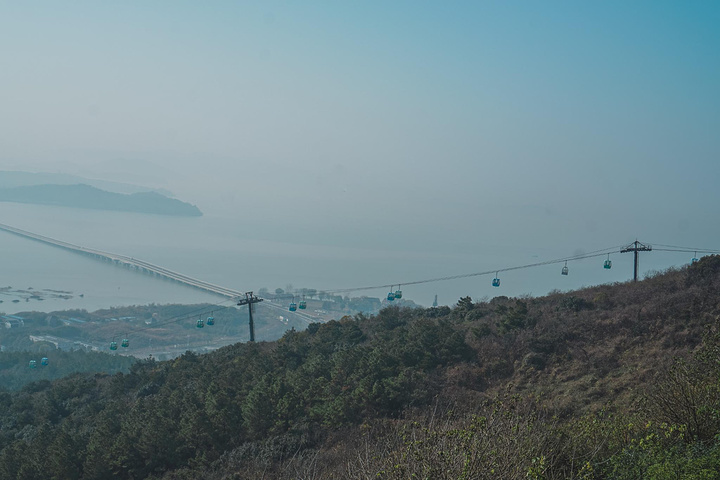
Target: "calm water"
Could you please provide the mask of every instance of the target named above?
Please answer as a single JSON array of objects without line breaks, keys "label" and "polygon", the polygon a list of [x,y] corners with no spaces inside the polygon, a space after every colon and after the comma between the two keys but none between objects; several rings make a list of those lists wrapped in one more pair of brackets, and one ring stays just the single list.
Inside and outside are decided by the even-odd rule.
[{"label": "calm water", "polygon": [[[139,258],[209,282],[244,291],[291,286],[332,290],[394,283],[489,270],[562,257],[573,252],[535,249],[531,251],[497,247],[478,252],[458,248],[450,238],[445,246],[434,241],[433,251],[424,251],[420,238],[409,248],[386,248],[382,232],[370,232],[366,235],[335,230],[331,224],[301,229],[287,229],[262,220],[249,223],[222,217],[177,218],[161,216],[0,203],[0,222],[12,226],[80,245]],[[32,310],[45,311],[74,308],[94,309],[133,304],[168,303],[224,302],[223,298],[130,271],[0,231],[0,287],[47,289],[73,292],[73,299],[31,300],[13,304],[5,298],[0,310],[9,313]],[[504,273],[501,288],[492,288],[489,276],[403,287],[405,297],[428,307],[437,293],[441,304],[454,304],[460,296],[470,295],[475,298],[497,295],[543,294],[555,288],[565,290],[585,285],[626,280],[632,272],[631,255],[614,255],[613,270],[602,270],[603,257],[570,264],[571,274],[566,277],[559,275],[562,264]],[[643,269],[663,268],[686,261],[684,253],[672,257],[644,258]],[[352,294],[383,297],[386,288]]]}]

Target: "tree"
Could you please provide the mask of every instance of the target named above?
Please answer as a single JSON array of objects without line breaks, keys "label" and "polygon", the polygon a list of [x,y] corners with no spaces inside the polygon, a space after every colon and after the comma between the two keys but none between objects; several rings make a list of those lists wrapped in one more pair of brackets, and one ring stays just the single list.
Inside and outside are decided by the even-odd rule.
[{"label": "tree", "polygon": [[716,326],[714,331],[707,332],[702,346],[690,360],[677,359],[669,370],[658,375],[657,383],[646,398],[650,413],[657,419],[671,424],[686,425],[689,440],[707,441],[713,438],[720,429],[720,362],[720,329]]},{"label": "tree", "polygon": [[457,303],[457,308],[461,310],[466,311],[472,310],[474,306],[472,300],[470,296],[466,296],[459,299]]}]

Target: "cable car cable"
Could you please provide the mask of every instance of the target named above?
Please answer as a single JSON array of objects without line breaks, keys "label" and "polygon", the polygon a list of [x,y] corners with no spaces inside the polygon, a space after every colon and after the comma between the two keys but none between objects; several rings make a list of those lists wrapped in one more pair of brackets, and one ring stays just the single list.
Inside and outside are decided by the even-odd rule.
[{"label": "cable car cable", "polygon": [[720,250],[708,249],[692,247],[681,246],[656,243],[652,243],[653,246],[672,248],[684,249],[688,250],[701,252],[705,251],[714,252],[720,252]]},{"label": "cable car cable", "polygon": [[[619,245],[587,253],[541,262],[487,271],[464,274],[414,281],[404,281],[401,285],[414,285],[444,281],[488,275],[528,268],[580,260],[595,257],[604,256],[610,253],[619,253],[618,249],[624,245]],[[319,293],[328,294],[333,294],[390,288],[394,287],[396,284],[390,284],[352,288],[331,290],[319,290]]]},{"label": "cable car cable", "polygon": [[205,307],[180,315],[171,318],[161,323],[149,325],[133,329],[127,334],[125,338],[129,339],[138,334],[146,330],[158,328],[185,320],[187,320],[197,315],[204,315],[207,313],[232,307],[233,305],[226,306],[222,305],[230,302],[235,303],[235,300],[230,299],[218,304],[215,304],[211,307]]}]

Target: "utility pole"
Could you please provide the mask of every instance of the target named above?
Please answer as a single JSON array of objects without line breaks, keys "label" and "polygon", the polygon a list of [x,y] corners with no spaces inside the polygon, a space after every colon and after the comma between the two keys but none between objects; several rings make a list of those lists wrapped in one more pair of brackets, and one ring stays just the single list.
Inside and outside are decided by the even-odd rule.
[{"label": "utility pole", "polygon": [[637,241],[637,240],[628,246],[621,250],[621,253],[634,252],[634,281],[636,282],[638,278],[639,261],[639,257],[638,253],[641,251],[652,251],[652,246],[643,244]]},{"label": "utility pole", "polygon": [[254,325],[252,314],[253,312],[253,304],[263,301],[264,299],[254,296],[252,291],[245,293],[245,299],[240,299],[237,305],[239,306],[248,305],[249,319],[250,341],[255,342]]}]

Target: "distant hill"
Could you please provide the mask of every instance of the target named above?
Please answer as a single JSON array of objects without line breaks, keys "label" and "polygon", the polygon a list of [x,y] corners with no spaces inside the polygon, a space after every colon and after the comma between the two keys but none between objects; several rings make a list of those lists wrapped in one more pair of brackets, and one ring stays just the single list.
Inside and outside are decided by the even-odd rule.
[{"label": "distant hill", "polygon": [[0,189],[39,185],[69,185],[86,184],[104,190],[112,192],[128,194],[144,192],[155,192],[168,197],[174,196],[170,191],[163,189],[152,188],[140,185],[88,178],[69,174],[58,173],[11,171],[0,171]]},{"label": "distant hill", "polygon": [[0,201],[7,202],[63,206],[90,209],[145,213],[178,216],[202,216],[202,212],[195,206],[179,200],[166,197],[156,192],[141,192],[130,194],[124,194],[105,191],[85,184],[67,185],[46,184],[5,188],[0,188]]}]

